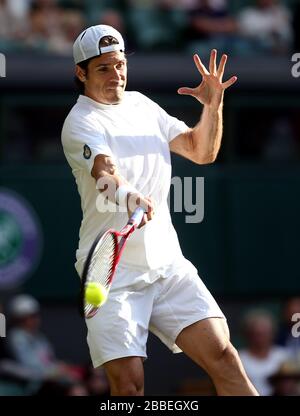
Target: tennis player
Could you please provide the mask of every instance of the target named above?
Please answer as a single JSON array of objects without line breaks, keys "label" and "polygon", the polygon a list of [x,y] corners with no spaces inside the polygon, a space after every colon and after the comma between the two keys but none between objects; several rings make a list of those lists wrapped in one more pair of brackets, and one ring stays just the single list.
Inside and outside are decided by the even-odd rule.
[{"label": "tennis player", "polygon": [[73,47],[77,81],[81,89],[81,94],[65,121],[62,132],[62,141],[65,155],[72,169],[81,199],[83,215],[75,266],[80,276],[89,249],[97,234],[110,228],[121,229],[128,220],[128,215],[138,206],[143,206],[146,210],[141,226],[129,239],[116,273],[107,302],[94,317],[86,321],[88,330],[87,340],[94,367],[103,366],[108,376],[112,395],[144,395],[144,378],[143,361],[147,357],[146,346],[149,329],[173,352],[183,352],[206,371],[212,379],[219,395],[257,395],[256,391],[246,375],[236,350],[231,344],[226,320],[218,305],[201,280],[196,269],[182,254],[175,229],[172,224],[167,202],[171,178],[170,150],[198,164],[212,163],[218,154],[222,135],[222,111],[224,91],[237,81],[235,76],[224,83],[222,79],[227,58],[224,54],[217,68],[217,50],[211,52],[209,69],[205,68],[197,54],[193,57],[203,81],[195,88],[179,88],[178,93],[194,96],[204,106],[201,119],[192,130],[183,122],[169,115],[157,104],[139,92],[125,91],[127,78],[127,63],[123,38],[120,33],[110,26],[98,25],[87,29],[78,36]]}]

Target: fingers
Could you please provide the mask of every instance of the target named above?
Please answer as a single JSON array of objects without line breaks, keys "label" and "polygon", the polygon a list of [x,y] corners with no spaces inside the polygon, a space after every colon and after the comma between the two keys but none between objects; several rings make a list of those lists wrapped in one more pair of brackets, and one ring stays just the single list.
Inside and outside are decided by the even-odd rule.
[{"label": "fingers", "polygon": [[194,61],[196,65],[197,69],[198,69],[202,76],[209,75],[209,73],[197,54],[195,54],[194,57]]},{"label": "fingers", "polygon": [[225,89],[226,89],[232,85],[237,81],[237,78],[238,77],[234,76],[232,77],[227,81],[222,84],[224,90]]},{"label": "fingers", "polygon": [[147,206],[147,210],[146,215],[147,213],[147,219],[148,221],[152,220],[153,217],[155,212],[155,205],[154,200],[150,197],[145,197],[145,199],[148,203]]},{"label": "fingers", "polygon": [[154,211],[154,202],[150,197],[147,197],[143,198],[143,203],[141,200],[141,205],[146,211],[140,224],[138,228],[139,228],[143,227],[146,223],[152,220],[155,212]]},{"label": "fingers", "polygon": [[224,73],[225,67],[227,60],[227,55],[223,54],[217,71],[217,75],[220,81],[222,81]]},{"label": "fingers", "polygon": [[148,221],[151,221],[154,215],[155,207],[154,200],[150,197],[145,197],[139,193],[135,193],[131,192],[132,193],[129,193],[127,202],[128,206],[128,216],[130,217],[137,207],[142,207],[145,211],[145,213],[141,222],[138,228],[140,228],[145,225]]},{"label": "fingers", "polygon": [[222,83],[223,78],[226,64],[228,57],[225,53],[222,56],[220,62],[217,69],[217,50],[213,49],[210,54],[209,71],[206,68],[201,61],[200,57],[195,53],[193,57],[196,65],[198,69],[202,76],[202,82],[196,88],[182,87],[177,90],[178,94],[183,95],[189,95],[194,97],[203,104],[208,104],[207,96],[212,93],[221,89],[224,90],[234,84],[237,80],[236,76],[231,77],[228,81]]},{"label": "fingers", "polygon": [[217,50],[215,49],[214,48],[211,52],[209,66],[210,75],[211,74],[215,75],[217,73],[216,64]]},{"label": "fingers", "polygon": [[[208,71],[201,61],[201,60],[197,54],[196,53],[193,57],[197,68],[203,77],[207,75],[209,75],[209,73]],[[177,90],[178,94],[183,95],[189,95],[195,97],[197,96],[197,88],[182,87]],[[215,51],[212,51],[213,59],[214,63],[216,59],[216,50],[214,50]]]},{"label": "fingers", "polygon": [[179,93],[177,94],[184,95],[189,95],[193,96],[195,94],[195,90],[194,88],[182,87],[180,88],[179,88],[177,92]]},{"label": "fingers", "polygon": [[217,51],[218,50],[214,49],[211,52],[210,56],[209,69],[209,73],[206,68],[202,63],[198,55],[196,53],[194,56],[194,60],[199,71],[202,75],[202,76],[211,74],[212,75],[217,75],[221,82],[224,74],[225,67],[228,57],[226,54],[223,54],[220,61],[219,67],[217,69]]}]

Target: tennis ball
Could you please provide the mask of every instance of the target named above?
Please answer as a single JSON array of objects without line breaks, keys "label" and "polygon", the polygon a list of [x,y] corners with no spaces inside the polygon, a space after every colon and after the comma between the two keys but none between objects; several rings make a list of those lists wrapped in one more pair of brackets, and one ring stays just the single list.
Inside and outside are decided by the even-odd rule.
[{"label": "tennis ball", "polygon": [[107,299],[107,294],[108,296],[107,290],[104,286],[99,283],[95,282],[88,282],[85,291],[86,302],[96,307],[98,307],[102,305]]}]

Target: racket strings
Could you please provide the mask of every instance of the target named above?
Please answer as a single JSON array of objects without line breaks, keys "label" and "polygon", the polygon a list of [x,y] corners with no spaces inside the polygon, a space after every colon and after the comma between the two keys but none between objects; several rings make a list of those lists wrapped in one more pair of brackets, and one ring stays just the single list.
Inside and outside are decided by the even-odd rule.
[{"label": "racket strings", "polygon": [[[101,284],[106,288],[108,288],[110,284],[112,272],[114,267],[117,248],[117,240],[113,233],[106,233],[103,237],[98,243],[94,250],[90,263],[87,280],[89,282],[96,282]],[[85,314],[88,315],[92,313],[95,309],[94,305],[89,304],[85,304]]]}]

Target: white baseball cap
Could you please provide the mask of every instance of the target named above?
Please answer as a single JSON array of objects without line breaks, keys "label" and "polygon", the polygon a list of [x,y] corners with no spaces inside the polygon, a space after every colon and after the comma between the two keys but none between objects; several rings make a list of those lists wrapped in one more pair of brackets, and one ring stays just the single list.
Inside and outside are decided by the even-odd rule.
[{"label": "white baseball cap", "polygon": [[[90,58],[98,56],[109,52],[116,51],[120,51],[124,52],[125,48],[124,41],[122,36],[117,30],[112,27],[108,25],[98,25],[89,27],[85,30],[78,36],[73,45],[73,54],[75,65]],[[108,46],[100,47],[100,43],[101,39],[106,36],[112,36],[117,40],[118,44],[113,44]]]},{"label": "white baseball cap", "polygon": [[9,311],[12,316],[17,317],[22,317],[38,313],[40,310],[40,306],[37,300],[31,296],[26,294],[22,294],[15,297],[14,297],[10,304]]}]

